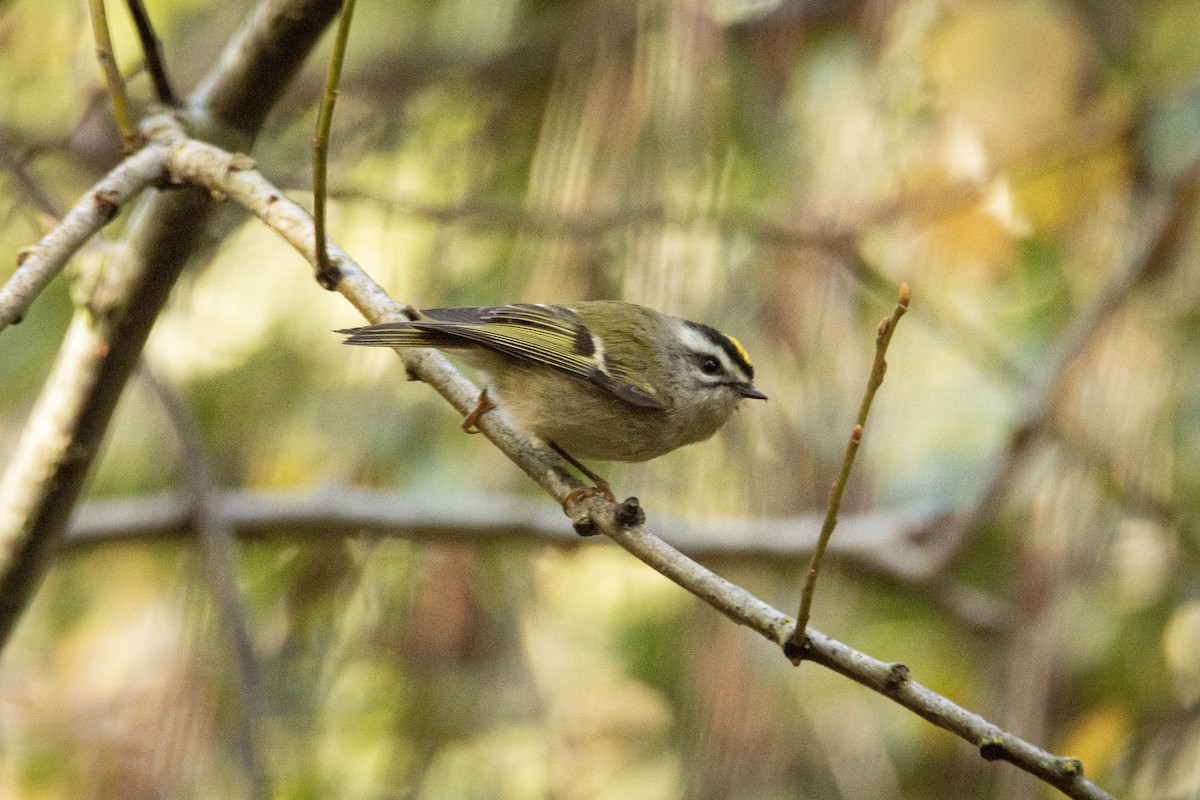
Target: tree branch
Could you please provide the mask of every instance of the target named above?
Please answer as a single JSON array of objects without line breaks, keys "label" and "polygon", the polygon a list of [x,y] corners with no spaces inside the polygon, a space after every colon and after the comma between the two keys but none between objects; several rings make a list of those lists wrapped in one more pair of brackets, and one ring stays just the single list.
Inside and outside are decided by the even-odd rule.
[{"label": "tree branch", "polygon": [[90,0],[89,4],[97,58],[105,78],[109,96],[113,107],[114,118],[122,138],[123,145],[127,154],[135,151],[141,143],[129,110],[130,104],[123,77],[116,62],[110,36],[104,0]]},{"label": "tree branch", "polygon": [[[211,500],[217,514],[242,537],[395,536],[417,541],[459,542],[477,545],[522,542],[572,548],[594,541],[565,529],[560,512],[546,503],[507,495],[465,494],[453,496],[402,493],[339,485],[304,491],[216,491]],[[930,514],[914,509],[896,509],[841,517],[838,538],[830,543],[830,553],[866,572],[919,591],[977,633],[995,633],[1006,623],[1006,605],[990,595],[943,579],[943,565],[954,544],[926,535]],[[822,526],[822,515],[816,513],[768,519],[724,519],[699,523],[656,513],[655,526],[662,537],[696,560],[771,562],[785,568],[811,552]],[[84,547],[100,542],[187,537],[193,530],[191,502],[176,492],[146,496],[90,501],[78,507],[63,547]]]},{"label": "tree branch", "polygon": [[[478,429],[562,505],[578,529],[603,533],[627,551],[736,622],[748,626],[779,646],[792,636],[796,622],[743,589],[687,557],[646,529],[643,516],[631,513],[631,501],[614,505],[597,496],[572,501],[571,490],[581,485],[546,453],[535,447],[501,415],[485,415],[478,421]],[[1084,777],[1078,760],[1057,757],[1003,730],[910,679],[906,667],[876,660],[809,628],[803,656],[885,695],[938,726],[955,733],[977,747],[986,760],[1006,760],[1075,798],[1094,800],[1111,796]],[[187,139],[166,119],[148,133],[171,148],[169,167],[177,180],[198,183],[244,206],[287,240],[315,267],[315,241],[310,214],[287,199],[240,158],[203,143]],[[342,251],[331,247],[331,259],[343,275],[336,288],[373,323],[402,318],[412,310],[390,299],[370,277]],[[420,349],[398,351],[410,373],[433,387],[464,415],[477,400],[478,390],[439,353]]]},{"label": "tree branch", "polygon": [[297,73],[303,62],[340,8],[340,0],[261,0],[224,50],[218,63],[189,99],[189,124],[198,125],[207,119],[222,128],[230,128],[247,138],[235,146],[243,147],[248,145]]},{"label": "tree branch", "polygon": [[[0,647],[5,643],[44,573],[48,559],[64,534],[70,515],[121,392],[137,362],[150,329],[194,247],[213,204],[210,193],[191,189],[151,195],[140,207],[127,232],[126,259],[105,274],[105,295],[122,301],[109,308],[78,310],[69,328],[60,353],[0,483]],[[191,98],[187,120],[216,139],[248,145],[265,117],[338,8],[338,0],[266,0],[258,5],[207,80]]]},{"label": "tree branch", "polygon": [[[570,547],[588,541],[564,527],[561,512],[543,502],[505,495],[473,494],[409,494],[339,485],[304,491],[218,491],[212,501],[219,515],[244,536],[350,534],[361,531],[418,540],[459,541],[477,544],[516,540]],[[823,515],[816,513],[766,519],[723,519],[701,523],[656,513],[655,527],[682,550],[697,559],[748,559],[786,565],[811,552],[820,532]],[[923,583],[941,571],[941,546],[911,539],[910,533],[924,530],[929,515],[914,509],[895,509],[842,517],[830,552],[870,571],[905,582]],[[188,499],[172,492],[152,496],[90,501],[79,506],[64,545],[78,546],[130,538],[174,538],[188,535],[191,529]]]},{"label": "tree branch", "polygon": [[132,18],[142,47],[144,63],[153,83],[158,101],[166,106],[177,106],[179,101],[172,88],[166,72],[161,41],[157,35],[142,0],[125,0]]},{"label": "tree branch", "polygon": [[165,178],[165,150],[160,146],[151,144],[123,161],[98,182],[68,213],[65,218],[36,245],[23,250],[18,257],[18,268],[0,290],[0,330],[19,322],[35,299],[81,247],[120,212],[121,207],[150,184]]},{"label": "tree branch", "polygon": [[355,0],[343,0],[328,70],[327,78],[313,143],[313,173],[312,182],[313,210],[317,260],[316,279],[322,287],[331,290],[335,288],[338,277],[337,272],[331,266],[326,245],[326,209],[327,157],[334,110],[355,2]]},{"label": "tree branch", "polygon": [[138,374],[159,401],[177,441],[179,462],[187,486],[186,527],[188,532],[196,532],[205,574],[211,589],[221,629],[230,648],[239,700],[237,714],[243,766],[249,778],[251,800],[270,796],[259,744],[261,726],[266,710],[266,693],[247,622],[248,614],[237,586],[237,547],[234,527],[221,512],[213,468],[193,414],[186,401],[174,388],[164,384],[144,363]]}]

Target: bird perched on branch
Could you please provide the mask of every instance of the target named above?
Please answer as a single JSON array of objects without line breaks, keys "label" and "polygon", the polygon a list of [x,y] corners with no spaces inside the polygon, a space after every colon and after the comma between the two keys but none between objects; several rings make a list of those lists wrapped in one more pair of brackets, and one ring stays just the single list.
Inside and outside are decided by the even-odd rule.
[{"label": "bird perched on branch", "polygon": [[576,459],[642,462],[712,436],[745,398],[767,399],[753,384],[753,366],[739,341],[708,326],[621,301],[593,301],[567,306],[532,304],[422,310],[418,319],[341,330],[346,344],[391,347],[429,347],[443,350],[486,375],[488,383],[463,427],[470,430],[482,415],[498,405],[519,428],[543,440],[595,482],[596,490],[612,499],[607,483]]}]

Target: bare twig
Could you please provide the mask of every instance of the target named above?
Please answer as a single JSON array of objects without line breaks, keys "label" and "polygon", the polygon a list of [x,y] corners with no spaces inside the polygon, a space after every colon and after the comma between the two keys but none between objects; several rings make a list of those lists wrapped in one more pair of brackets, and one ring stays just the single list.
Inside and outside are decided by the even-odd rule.
[{"label": "bare twig", "polygon": [[222,513],[212,465],[194,417],[185,399],[143,365],[138,374],[161,404],[179,445],[179,461],[188,489],[187,513],[189,526],[197,532],[203,565],[214,599],[221,628],[228,642],[233,662],[239,699],[238,708],[240,751],[250,784],[252,799],[270,796],[259,745],[261,725],[266,711],[266,693],[247,624],[248,614],[237,587],[236,536],[233,526]]},{"label": "bare twig", "polygon": [[[127,231],[126,259],[112,274],[107,293],[124,301],[110,313],[76,312],[56,362],[0,482],[0,645],[6,642],[44,572],[49,558],[65,531],[73,507],[123,387],[138,360],[149,330],[194,248],[213,202],[208,192],[185,190],[155,195],[139,208]],[[247,145],[297,69],[337,10],[336,0],[264,0],[231,42],[219,64],[190,100],[190,111],[214,137]]]},{"label": "bare twig", "polygon": [[116,62],[110,37],[104,0],[89,0],[93,32],[96,45],[96,54],[105,77],[109,95],[113,108],[114,118],[121,135],[125,151],[130,154],[140,146],[141,141],[136,128],[130,117],[130,104],[123,77]]},{"label": "bare twig", "polygon": [[852,433],[847,444],[840,473],[832,486],[824,522],[806,574],[796,626],[785,652],[798,664],[803,658],[802,648],[811,610],[817,580],[825,551],[837,523],[841,500],[863,435],[865,426],[874,397],[884,378],[887,366],[886,353],[896,326],[908,308],[910,300],[910,290],[907,283],[902,283],[899,290],[899,298],[892,315],[879,323],[876,340],[876,352],[872,369]]},{"label": "bare twig", "polygon": [[313,186],[314,226],[316,241],[316,280],[324,289],[333,290],[336,286],[339,274],[331,265],[326,245],[326,197],[327,157],[334,110],[355,2],[355,0],[344,0],[331,55],[327,78],[313,143]]},{"label": "bare twig", "polygon": [[392,212],[440,224],[455,224],[486,229],[515,229],[526,235],[550,237],[560,236],[586,240],[601,237],[632,228],[678,228],[710,230],[723,236],[744,235],[764,245],[787,247],[824,247],[839,242],[854,232],[847,229],[804,228],[755,216],[733,213],[716,216],[698,216],[657,204],[578,213],[566,211],[528,209],[518,198],[510,201],[473,199],[455,203],[435,203],[395,196],[383,196],[342,187],[330,190],[329,195],[335,199],[370,202]]},{"label": "bare twig", "polygon": [[9,325],[19,322],[35,299],[45,287],[64,267],[69,260],[92,236],[117,215],[121,207],[148,185],[165,177],[164,164],[167,155],[161,146],[147,146],[123,161],[101,180],[71,209],[63,220],[35,246],[23,250],[18,259],[18,268],[0,290],[0,332]]},{"label": "bare twig", "polygon": [[162,44],[156,33],[142,0],[126,0],[127,5],[140,41],[143,52],[144,63],[153,83],[158,101],[166,106],[176,106],[180,103],[167,76],[163,54]]},{"label": "bare twig", "polygon": [[[1084,777],[1082,764],[1074,759],[1057,757],[1007,732],[911,679],[908,669],[901,664],[889,664],[870,657],[810,628],[806,638],[806,659],[826,667],[884,695],[941,728],[950,731],[976,746],[986,760],[1005,760],[1064,792],[1069,797],[1090,800],[1113,800],[1110,795]],[[783,645],[790,639],[796,623],[737,585],[731,584],[688,558],[640,527],[623,527],[612,514],[598,518],[598,528],[635,556],[732,619],[755,630],[774,643]]]},{"label": "bare twig", "polygon": [[[644,518],[632,512],[630,501],[614,505],[595,495],[578,501],[571,490],[581,485],[543,451],[535,447],[501,415],[484,415],[477,424],[479,430],[563,506],[578,528],[603,533],[645,563],[741,625],[745,624],[780,646],[791,639],[796,628],[795,621],[691,559],[644,528]],[[1111,798],[1108,794],[1084,777],[1078,760],[1057,757],[1001,729],[910,679],[905,666],[881,662],[808,628],[804,656],[885,695],[928,720],[974,744],[986,760],[1006,760],[1075,798]],[[185,139],[165,121],[152,134],[172,147],[169,167],[180,181],[194,181],[243,205],[296,247],[315,266],[315,242],[311,218],[304,210],[284,198],[279,190],[249,168],[231,168],[237,158],[209,145]],[[331,247],[331,256],[342,274],[337,289],[373,323],[402,318],[412,311],[410,307],[394,302],[350,257]],[[439,354],[425,350],[399,350],[409,372],[435,389],[464,415],[475,405],[479,391]]]}]

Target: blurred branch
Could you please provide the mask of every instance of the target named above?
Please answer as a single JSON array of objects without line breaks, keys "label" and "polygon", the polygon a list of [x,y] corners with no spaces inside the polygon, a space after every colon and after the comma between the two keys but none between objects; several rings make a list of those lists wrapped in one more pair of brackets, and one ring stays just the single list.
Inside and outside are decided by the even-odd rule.
[{"label": "blurred branch", "polygon": [[180,103],[172,88],[166,72],[163,56],[162,44],[156,33],[142,0],[125,0],[138,35],[143,52],[144,63],[153,83],[158,101],[164,105],[176,106]]},{"label": "blurred branch", "polygon": [[326,245],[326,197],[327,159],[333,116],[355,0],[342,0],[342,6],[332,52],[313,144],[313,177],[312,184],[314,228],[316,241],[316,280],[324,288],[331,290],[335,288],[338,274],[331,266]]},{"label": "blurred branch", "polygon": [[[340,7],[340,0],[260,0],[245,23],[238,29],[220,57],[219,63],[200,84],[189,99],[189,121],[197,125],[209,119],[244,136],[253,137],[295,76]],[[217,131],[227,136],[230,131]]]},{"label": "blurred branch", "polygon": [[[534,446],[501,415],[483,415],[476,428],[563,506],[578,530],[603,533],[646,564],[729,617],[782,646],[794,634],[795,621],[686,556],[646,529],[635,500],[613,504],[596,495],[577,500],[572,490],[582,485],[548,454]],[[802,656],[879,692],[935,724],[973,743],[986,760],[1006,760],[1074,798],[1111,798],[1083,776],[1081,763],[1074,759],[1056,757],[1007,732],[910,679],[904,665],[883,663],[809,628]],[[210,145],[186,139],[169,120],[161,120],[150,134],[171,148],[169,167],[178,181],[195,182],[242,205],[291,243],[315,268],[315,241],[311,216],[236,157]],[[336,288],[373,324],[406,317],[412,308],[394,301],[348,256],[331,246],[331,260],[342,275]],[[479,390],[437,352],[418,349],[398,350],[409,374],[429,384],[464,416],[474,407]]]},{"label": "blurred branch", "polygon": [[[242,537],[394,536],[417,541],[481,544],[523,542],[573,548],[590,542],[565,528],[560,511],[544,502],[503,495],[408,494],[341,485],[300,492],[217,491],[211,500],[216,514]],[[830,544],[830,553],[868,572],[924,594],[977,633],[992,633],[1004,626],[1007,610],[997,599],[944,579],[945,557],[956,550],[950,542],[926,535],[931,514],[913,509],[892,509],[841,517],[838,538]],[[726,519],[697,522],[656,513],[655,526],[661,535],[691,557],[704,560],[749,561],[789,566],[812,552],[823,522],[816,513],[767,519]],[[180,538],[189,535],[193,527],[189,499],[174,493],[89,502],[79,506],[64,546],[85,546],[99,542],[154,538]]]},{"label": "blurred branch", "polygon": [[[947,189],[936,214],[929,205],[906,199],[892,200],[852,227],[802,227],[791,223],[735,211],[699,216],[661,205],[634,206],[610,211],[599,210],[577,213],[531,209],[515,199],[511,202],[472,199],[454,203],[430,203],[409,198],[383,196],[347,188],[330,189],[328,196],[334,200],[370,202],[388,211],[439,225],[455,225],[486,230],[511,229],[524,236],[567,237],[577,240],[601,239],[617,232],[662,229],[712,233],[726,238],[745,237],[756,246],[793,250],[813,249],[832,256],[853,280],[877,297],[891,300],[895,285],[860,254],[858,239],[867,228],[888,223],[912,211],[914,203],[932,217],[958,210],[982,197],[985,189],[976,182],[963,182]],[[1010,381],[1025,382],[1026,376],[982,328],[969,323],[956,314],[921,304],[912,313],[957,345],[968,349],[972,358]],[[308,191],[291,180],[288,191]]]},{"label": "blurred branch", "polygon": [[[52,154],[57,158],[65,158],[81,170],[94,170],[97,163],[111,165],[113,153],[111,148],[97,149],[97,141],[109,138],[106,123],[104,136],[91,137],[89,134],[93,127],[98,125],[97,118],[107,103],[107,92],[100,88],[91,88],[86,91],[86,101],[78,103],[82,110],[76,122],[65,135],[38,137],[26,142],[27,133],[12,127],[5,128],[0,134],[13,142],[13,156],[17,164],[24,167],[41,156]],[[18,147],[16,141],[23,141]]]},{"label": "blurred branch", "polygon": [[161,146],[150,145],[127,158],[96,184],[38,244],[22,251],[18,258],[18,268],[0,290],[0,332],[9,325],[20,321],[31,304],[46,286],[64,267],[70,258],[97,232],[117,215],[121,207],[148,185],[165,177],[165,151]]},{"label": "blurred branch", "polygon": [[[528,236],[597,239],[621,231],[661,228],[711,232],[724,237],[744,236],[758,246],[792,250],[815,249],[829,254],[843,267],[849,276],[881,301],[891,302],[895,283],[862,256],[858,242],[865,232],[901,222],[913,226],[928,225],[982,203],[994,189],[998,179],[1007,177],[1016,186],[1093,157],[1129,134],[1133,124],[1128,113],[1101,102],[1081,113],[1074,125],[1052,132],[1044,140],[988,169],[988,178],[961,179],[947,184],[903,190],[865,211],[858,218],[839,225],[799,225],[792,219],[773,219],[733,210],[716,215],[697,215],[663,206],[642,206],[612,210],[595,209],[575,214],[530,209],[519,198],[509,202],[472,199],[454,203],[434,203],[343,188],[332,189],[328,195],[336,200],[371,202],[389,211],[440,225],[454,224],[480,229],[511,229]],[[991,332],[953,310],[922,303],[911,312],[983,367],[1011,383],[1025,385],[1030,377],[997,343]],[[302,189],[292,180],[288,188]]]},{"label": "blurred branch", "polygon": [[0,167],[12,175],[22,194],[43,214],[57,221],[61,219],[61,211],[29,171],[27,163],[13,148],[6,135],[0,131]]},{"label": "blurred branch", "polygon": [[194,416],[185,399],[173,388],[165,384],[143,363],[139,375],[159,401],[179,446],[179,462],[186,482],[188,495],[184,505],[186,530],[197,532],[205,574],[210,585],[222,630],[228,641],[233,661],[239,698],[237,714],[243,764],[249,779],[251,800],[271,796],[259,746],[262,722],[266,711],[265,690],[247,623],[248,614],[237,587],[237,554],[235,528],[222,513],[212,465]]},{"label": "blurred branch", "polygon": [[[561,511],[545,503],[511,496],[478,494],[460,495],[422,495],[338,485],[310,491],[220,491],[213,500],[222,515],[241,537],[266,538],[277,536],[344,536],[357,534],[404,537],[419,541],[459,541],[477,544],[517,541],[537,542],[559,546],[577,546],[589,541],[564,528]],[[97,543],[135,539],[183,538],[189,532],[188,500],[174,491],[150,496],[87,501],[78,507],[64,546],[84,547]]]},{"label": "blurred branch", "polygon": [[96,54],[105,78],[114,114],[114,118],[121,135],[125,151],[130,154],[140,146],[140,137],[130,117],[130,104],[123,77],[116,62],[111,41],[105,7],[105,0],[89,0],[93,32],[96,48]]},{"label": "blurred branch", "polygon": [[[221,491],[213,501],[221,516],[243,536],[260,537],[325,534],[340,536],[361,532],[420,540],[481,543],[519,541],[577,547],[590,541],[565,528],[560,510],[541,501],[506,495],[478,494],[417,494],[340,485],[309,491]],[[785,564],[799,553],[810,552],[820,531],[821,515],[810,514],[771,519],[727,519],[699,525],[665,515],[656,515],[656,528],[695,557],[764,559]],[[131,538],[177,538],[190,531],[187,499],[172,492],[147,497],[90,501],[81,505],[72,521],[69,544],[80,545]],[[890,552],[902,542],[919,549],[922,545],[911,542],[908,532],[922,528],[927,515],[913,510],[890,510],[850,516],[843,520],[842,533],[832,551],[901,578],[923,579],[938,566]]]},{"label": "blurred branch", "polygon": [[[791,223],[735,211],[699,216],[660,205],[630,207],[611,211],[597,210],[576,214],[527,208],[518,199],[511,202],[472,199],[454,203],[433,203],[393,196],[382,196],[347,188],[330,189],[328,197],[340,201],[370,202],[388,211],[439,225],[457,225],[484,230],[511,229],[525,236],[566,237],[578,240],[600,239],[618,232],[654,228],[708,232],[727,238],[743,236],[756,246],[793,250],[814,249],[831,255],[853,280],[877,297],[891,300],[895,285],[860,254],[858,240],[866,228],[895,221],[906,213],[912,214],[914,204],[931,218],[956,211],[981,199],[986,189],[975,182],[962,182],[938,194],[941,205],[919,202],[911,197],[896,199],[882,206],[853,227],[801,227]],[[1025,382],[1026,376],[982,328],[968,323],[956,314],[922,304],[911,313],[958,346],[968,349],[972,358],[1010,381]],[[288,191],[307,191],[296,187],[293,180]]]},{"label": "blurred branch", "polygon": [[557,211],[543,211],[524,207],[520,200],[503,201],[466,200],[456,203],[435,203],[393,196],[383,196],[348,188],[335,188],[328,193],[335,200],[370,202],[392,212],[439,224],[455,224],[486,229],[511,228],[527,235],[551,237],[562,236],[583,239],[599,238],[618,231],[643,228],[706,228],[723,235],[743,234],[765,244],[790,247],[824,247],[840,242],[850,233],[843,230],[824,230],[800,228],[762,218],[731,213],[720,216],[695,216],[661,205],[635,206],[610,211],[596,210],[576,214]]},{"label": "blurred branch", "polygon": [[841,501],[862,437],[873,400],[885,376],[887,367],[886,353],[898,322],[908,309],[911,296],[909,285],[903,282],[899,289],[899,298],[892,315],[879,322],[876,340],[876,351],[872,368],[853,429],[846,447],[840,473],[831,488],[826,514],[806,573],[798,615],[793,634],[785,646],[785,652],[798,664],[800,656],[796,651],[801,647],[810,617],[816,583],[824,554],[837,523]]},{"label": "blurred branch", "polygon": [[[139,208],[126,233],[125,260],[104,275],[106,294],[121,300],[115,308],[77,310],[57,359],[0,482],[0,645],[6,643],[67,527],[72,510],[125,383],[137,363],[148,333],[196,244],[213,202],[210,193],[191,189],[151,195]],[[216,67],[190,100],[188,120],[214,138],[247,144],[336,11],[337,0],[263,0],[234,37]]]},{"label": "blurred branch", "polygon": [[1004,451],[995,458],[987,480],[970,509],[955,522],[962,532],[960,539],[965,549],[970,537],[997,512],[1027,454],[1053,424],[1053,414],[1057,399],[1071,377],[1071,368],[1096,342],[1108,323],[1150,282],[1172,269],[1187,239],[1188,226],[1194,223],[1200,210],[1200,166],[1199,162],[1185,172],[1165,194],[1162,220],[1151,242],[1100,294],[1086,313],[1079,315],[1059,338],[1024,404],[1024,409]]}]

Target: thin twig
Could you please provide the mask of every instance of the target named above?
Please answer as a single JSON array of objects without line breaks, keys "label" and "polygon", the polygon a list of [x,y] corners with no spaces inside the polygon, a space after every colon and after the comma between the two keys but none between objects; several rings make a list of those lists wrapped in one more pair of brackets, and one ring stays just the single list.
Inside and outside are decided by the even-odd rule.
[{"label": "thin twig", "polygon": [[134,152],[140,145],[141,139],[130,117],[130,104],[124,80],[116,61],[111,41],[105,7],[105,0],[89,0],[93,32],[96,46],[96,54],[105,77],[109,95],[113,108],[114,118],[121,135],[124,149],[128,153]]},{"label": "thin twig", "polygon": [[[576,524],[604,534],[639,559],[741,625],[747,625],[771,641],[784,646],[798,628],[792,620],[742,588],[727,581],[676,550],[644,527],[643,520],[630,513],[630,503],[612,504],[597,496],[572,501],[573,490],[581,485],[543,451],[535,447],[501,415],[483,415],[476,428],[561,504]],[[1001,729],[912,680],[902,665],[883,663],[808,628],[805,637],[805,657],[881,693],[928,720],[972,743],[986,760],[1006,760],[1074,798],[1085,800],[1111,800],[1111,796],[1083,776],[1078,760],[1057,757]],[[230,168],[237,157],[206,144],[187,139],[165,120],[154,135],[171,147],[171,168],[179,180],[196,182],[239,203],[264,221],[315,265],[315,240],[311,216],[250,168]],[[437,352],[411,349],[398,351],[410,373],[433,388],[465,416],[477,401],[478,389]],[[391,299],[357,264],[341,251],[330,246],[342,277],[336,288],[372,323],[404,318],[412,309]]]},{"label": "thin twig", "polygon": [[164,411],[179,446],[179,462],[188,490],[188,514],[190,525],[198,534],[198,542],[204,568],[214,599],[221,628],[227,640],[232,657],[239,700],[238,710],[240,749],[244,767],[249,778],[251,799],[271,796],[261,756],[260,733],[266,709],[266,695],[262,676],[247,623],[248,613],[237,587],[237,547],[235,530],[223,513],[212,465],[194,416],[185,399],[175,390],[161,381],[150,369],[143,365],[138,374],[158,400]]},{"label": "thin twig", "polygon": [[326,199],[327,159],[334,107],[336,102],[355,0],[344,0],[331,56],[323,98],[313,142],[313,197],[317,263],[315,268],[317,281],[324,288],[332,290],[337,286],[338,274],[331,264],[326,244]]},{"label": "thin twig", "polygon": [[899,298],[892,315],[879,323],[876,340],[876,352],[872,369],[855,424],[846,448],[839,476],[832,486],[824,522],[806,574],[796,626],[785,650],[796,664],[804,658],[801,652],[805,637],[805,633],[810,617],[816,582],[829,540],[837,524],[841,500],[863,435],[866,422],[874,397],[884,378],[887,368],[886,353],[896,326],[908,308],[911,296],[908,283],[901,283]]},{"label": "thin twig", "polygon": [[108,96],[106,91],[98,87],[93,87],[87,90],[87,98],[82,111],[69,131],[62,136],[36,140],[21,148],[17,156],[22,164],[30,163],[35,158],[50,153],[59,154],[72,152],[79,149],[79,140],[92,123],[92,119],[107,104]]},{"label": "thin twig", "polygon": [[[140,206],[125,233],[124,260],[105,289],[123,302],[120,314],[95,314],[85,308],[76,311],[57,359],[0,480],[0,647],[7,642],[38,585],[62,536],[122,390],[139,359],[149,331],[201,235],[208,214],[214,206],[211,193],[188,189],[157,194]],[[189,99],[189,112],[203,118],[204,129],[222,140],[248,146],[280,95],[337,11],[335,0],[274,0],[258,4],[226,48],[213,71]]]},{"label": "thin twig", "polygon": [[179,105],[179,100],[173,90],[166,71],[161,40],[158,37],[147,12],[141,0],[126,0],[127,5],[142,47],[144,63],[153,83],[158,101],[165,105],[174,107]]},{"label": "thin twig", "polygon": [[[0,131],[0,167],[10,173],[23,195],[35,206],[40,213],[51,218],[56,222],[61,219],[62,211],[43,189],[40,184],[29,171],[27,159],[15,152],[6,136]],[[0,228],[6,227],[2,222]]]},{"label": "thin twig", "polygon": [[143,148],[123,161],[96,184],[38,244],[23,250],[19,256],[17,269],[0,290],[0,331],[20,321],[32,303],[46,286],[65,266],[69,260],[89,239],[118,214],[121,208],[148,185],[165,177],[166,152],[161,146],[152,145]]}]

